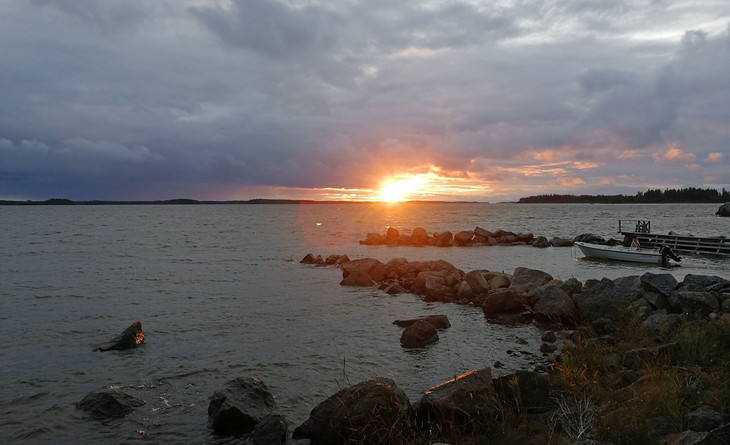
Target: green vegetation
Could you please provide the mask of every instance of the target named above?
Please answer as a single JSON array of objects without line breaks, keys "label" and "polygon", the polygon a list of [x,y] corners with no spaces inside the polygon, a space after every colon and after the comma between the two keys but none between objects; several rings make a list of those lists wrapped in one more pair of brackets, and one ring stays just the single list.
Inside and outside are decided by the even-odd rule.
[{"label": "green vegetation", "polygon": [[730,202],[730,192],[723,188],[721,192],[712,188],[702,189],[693,187],[681,189],[650,189],[645,192],[637,192],[635,196],[627,195],[566,195],[554,194],[538,195],[520,198],[519,203],[606,203],[610,204],[619,203],[715,203]]}]

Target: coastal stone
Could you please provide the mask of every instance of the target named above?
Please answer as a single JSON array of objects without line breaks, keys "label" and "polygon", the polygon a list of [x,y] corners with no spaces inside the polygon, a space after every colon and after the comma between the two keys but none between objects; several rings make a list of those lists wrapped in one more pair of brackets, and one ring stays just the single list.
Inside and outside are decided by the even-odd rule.
[{"label": "coastal stone", "polygon": [[675,431],[676,425],[675,421],[669,416],[661,416],[648,419],[644,424],[647,436],[649,438],[656,442],[660,442],[660,440],[669,434],[671,434]]},{"label": "coastal stone", "polygon": [[329,265],[333,265],[337,266],[339,265],[350,261],[349,257],[346,255],[330,255],[325,259],[324,264]]},{"label": "coastal stone", "polygon": [[614,282],[606,277],[589,287],[585,286],[583,291],[572,296],[580,312],[590,321],[602,318],[607,318],[613,320],[618,320],[621,315],[621,311],[626,309],[635,301],[641,298],[641,292],[637,289],[616,286]]},{"label": "coastal stone", "polygon": [[573,242],[583,242],[597,244],[605,244],[606,240],[602,237],[598,235],[589,233],[584,233],[586,234],[581,234],[573,238]]},{"label": "coastal stone", "polygon": [[715,214],[715,216],[724,217],[730,217],[730,203],[726,203],[720,206]]},{"label": "coastal stone", "polygon": [[572,325],[575,321],[577,312],[575,304],[570,296],[563,291],[558,285],[552,284],[551,285],[543,286],[537,288],[532,292],[532,296],[536,301],[533,306],[533,312],[548,320],[566,325]]},{"label": "coastal stone", "polygon": [[544,354],[549,354],[556,351],[558,349],[556,345],[547,343],[543,343],[540,348],[540,352]]},{"label": "coastal stone", "polygon": [[441,247],[447,247],[453,245],[453,234],[448,231],[447,232],[439,233],[434,235],[436,246]]},{"label": "coastal stone", "polygon": [[387,244],[388,243],[395,242],[398,240],[399,236],[399,231],[393,227],[389,227],[386,232],[385,236]]},{"label": "coastal stone", "polygon": [[302,264],[316,264],[316,258],[313,254],[309,253],[305,255],[305,257],[299,262]]},{"label": "coastal stone", "polygon": [[545,236],[538,236],[532,241],[531,246],[539,248],[546,248],[550,246],[550,242],[548,240]]},{"label": "coastal stone", "polygon": [[351,274],[357,272],[367,274],[374,282],[380,282],[384,280],[387,274],[387,270],[384,264],[378,260],[373,258],[363,258],[342,263],[341,266],[343,278],[347,278]]},{"label": "coastal stone", "polygon": [[518,286],[522,286],[528,289],[532,289],[541,286],[549,282],[554,278],[549,274],[543,271],[522,267],[517,267],[512,274],[512,280],[511,287]]},{"label": "coastal stone", "polygon": [[386,244],[386,238],[384,235],[376,233],[366,233],[366,239],[360,241],[360,244],[367,245],[379,245]]},{"label": "coastal stone", "polygon": [[583,286],[581,282],[575,278],[572,277],[567,280],[563,282],[559,285],[561,290],[571,297],[575,294],[580,292]]},{"label": "coastal stone", "polygon": [[358,270],[347,275],[339,284],[343,286],[364,287],[374,286],[377,284],[367,273]]},{"label": "coastal stone", "polygon": [[483,270],[474,270],[469,272],[465,276],[465,280],[470,286],[472,290],[475,294],[484,294],[490,291],[491,287],[485,276],[489,271]]},{"label": "coastal stone", "polygon": [[491,369],[487,367],[471,371],[454,379],[429,389],[414,407],[419,423],[444,433],[455,430],[466,431],[476,417],[489,417],[495,410],[491,397],[494,391]]},{"label": "coastal stone", "polygon": [[86,411],[92,417],[96,419],[115,418],[120,418],[125,416],[131,412],[137,407],[144,405],[144,401],[132,395],[117,389],[105,389],[100,391],[88,393],[81,401],[76,404],[76,408]]},{"label": "coastal stone", "polygon": [[437,331],[433,324],[425,320],[419,320],[406,327],[401,336],[400,342],[402,347],[407,348],[423,348],[431,344],[438,342],[439,338]]},{"label": "coastal stone", "polygon": [[430,315],[428,316],[394,321],[393,324],[402,327],[407,327],[413,324],[418,321],[425,321],[433,325],[437,329],[446,329],[451,327],[451,323],[446,315]]},{"label": "coastal stone", "polygon": [[672,297],[679,301],[680,306],[683,312],[705,316],[712,312],[719,311],[720,309],[720,305],[717,298],[711,293],[707,292],[675,291],[672,295]]},{"label": "coastal stone", "polygon": [[506,274],[502,273],[493,272],[489,272],[485,277],[485,279],[488,279],[489,287],[490,290],[497,290],[507,288],[511,285],[512,281],[510,276]]},{"label": "coastal stone", "polygon": [[470,231],[461,231],[457,233],[453,237],[454,243],[458,246],[466,246],[471,244],[474,233]]},{"label": "coastal stone", "polygon": [[237,378],[227,382],[223,388],[216,390],[211,397],[208,409],[208,424],[214,431],[224,434],[244,434],[253,432],[257,425],[268,415],[277,414],[277,407],[273,396],[263,382],[254,378]]},{"label": "coastal stone", "polygon": [[573,240],[564,238],[554,237],[550,240],[550,244],[554,247],[570,247],[574,244]]},{"label": "coastal stone", "polygon": [[524,295],[518,292],[514,289],[508,288],[510,289],[501,289],[490,293],[483,299],[481,304],[484,314],[488,316],[496,314],[521,312],[524,311],[527,301]]},{"label": "coastal stone", "polygon": [[664,295],[660,293],[656,292],[648,291],[643,291],[642,295],[645,301],[654,309],[662,310],[663,309],[670,309],[669,299]]},{"label": "coastal stone", "polygon": [[557,340],[557,336],[555,332],[553,331],[548,331],[542,335],[541,340],[544,342],[553,343]]},{"label": "coastal stone", "polygon": [[271,414],[263,417],[260,422],[256,424],[251,439],[252,445],[274,445],[287,443],[288,431],[288,423],[282,414]]},{"label": "coastal stone", "polygon": [[109,342],[103,345],[98,347],[98,351],[121,350],[134,348],[140,345],[144,340],[144,333],[143,333],[140,321],[137,321],[131,325],[120,334]]},{"label": "coastal stone", "polygon": [[518,242],[521,242],[525,244],[530,244],[534,241],[535,237],[532,233],[517,233],[516,236]]},{"label": "coastal stone", "polygon": [[459,282],[456,288],[456,299],[460,301],[462,300],[467,301],[471,301],[474,299],[475,295],[474,291],[466,280]]},{"label": "coastal stone", "polygon": [[484,238],[487,239],[493,236],[492,232],[489,231],[480,227],[476,227],[473,232],[475,236],[479,236]]},{"label": "coastal stone", "polygon": [[620,287],[641,288],[642,284],[641,280],[641,276],[637,275],[632,275],[630,276],[626,276],[617,278],[613,280],[615,285]]},{"label": "coastal stone", "polygon": [[293,439],[310,439],[312,444],[331,445],[338,445],[346,443],[381,444],[413,443],[417,433],[413,427],[411,405],[406,395],[390,378],[376,377],[343,389],[319,404],[312,410],[308,419],[293,431]]},{"label": "coastal stone", "polygon": [[455,291],[447,285],[445,277],[449,273],[440,273],[437,271],[426,271],[419,273],[410,289],[419,295],[423,296],[426,301],[438,301],[451,300],[456,297]]},{"label": "coastal stone", "polygon": [[390,283],[385,285],[382,289],[384,292],[390,295],[394,295],[403,293],[407,293],[407,290],[398,283]]},{"label": "coastal stone", "polygon": [[646,272],[641,277],[641,282],[644,289],[651,291],[657,292],[665,296],[669,296],[677,287],[678,283],[672,274],[655,274],[650,272]]},{"label": "coastal stone", "polygon": [[710,406],[704,405],[687,414],[686,421],[689,429],[695,431],[710,431],[723,425],[729,421],[728,416],[724,415]]}]

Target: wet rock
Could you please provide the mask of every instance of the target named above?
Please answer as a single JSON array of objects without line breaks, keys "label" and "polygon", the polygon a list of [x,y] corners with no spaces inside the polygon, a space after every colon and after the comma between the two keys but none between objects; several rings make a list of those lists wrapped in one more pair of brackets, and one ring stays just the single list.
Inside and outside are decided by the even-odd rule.
[{"label": "wet rock", "polygon": [[241,434],[251,433],[264,418],[270,415],[277,414],[277,407],[273,396],[264,383],[254,378],[239,378],[229,381],[223,388],[216,390],[211,397],[208,409],[208,425],[215,431],[219,433],[236,435]]},{"label": "wet rock", "polygon": [[99,351],[120,350],[134,348],[140,345],[144,340],[144,333],[143,333],[140,321],[136,321],[122,332],[122,333],[109,342],[97,348]]},{"label": "wet rock", "polygon": [[506,274],[502,273],[493,272],[489,272],[485,277],[485,279],[488,279],[489,289],[492,290],[497,290],[507,288],[511,285],[512,281],[510,276]]},{"label": "wet rock", "polygon": [[705,316],[712,312],[716,312],[720,310],[720,305],[718,299],[711,293],[707,292],[675,291],[671,296],[673,300],[678,301],[682,311],[686,313],[697,314],[703,316]]},{"label": "wet rock", "polygon": [[437,329],[446,329],[452,326],[446,315],[430,315],[428,316],[394,321],[393,324],[402,327],[407,327],[413,324],[418,321],[425,321],[433,325]]},{"label": "wet rock", "polygon": [[337,266],[343,263],[345,263],[351,261],[347,255],[330,255],[325,259],[324,264]]},{"label": "wet rock", "polygon": [[606,242],[604,238],[598,235],[589,233],[585,233],[577,236],[573,238],[573,242],[583,242],[597,244],[605,244]]},{"label": "wet rock", "polygon": [[412,443],[417,433],[413,427],[411,405],[406,395],[391,378],[377,377],[343,389],[319,404],[312,410],[308,419],[293,431],[293,439],[310,439],[312,444],[325,445],[338,445],[346,443],[381,444]]},{"label": "wet rock", "polygon": [[481,302],[481,306],[485,315],[490,316],[490,315],[499,314],[520,312],[524,311],[527,303],[527,299],[522,293],[518,292],[514,289],[508,288],[510,289],[502,289],[489,293]]},{"label": "wet rock", "polygon": [[381,287],[381,290],[390,295],[394,295],[403,293],[407,293],[408,291],[399,284],[397,283],[389,283]]},{"label": "wet rock", "polygon": [[429,389],[414,407],[418,421],[422,424],[443,432],[447,432],[456,429],[463,431],[478,416],[482,417],[489,416],[494,410],[490,397],[493,393],[493,387],[492,374],[490,368],[482,368],[462,375],[452,380]]},{"label": "wet rock", "polygon": [[487,230],[480,227],[476,227],[474,230],[474,235],[477,236],[482,237],[486,239],[491,238],[489,237],[493,238],[493,233]]},{"label": "wet rock", "polygon": [[469,284],[466,280],[459,283],[456,288],[456,300],[472,301],[475,297],[475,293]]},{"label": "wet rock", "polygon": [[550,240],[550,244],[554,247],[570,247],[574,244],[573,240],[564,238],[554,237]]},{"label": "wet rock", "polygon": [[366,239],[360,241],[360,244],[365,245],[379,245],[386,244],[386,236],[376,233],[366,233]]},{"label": "wet rock", "polygon": [[342,263],[341,266],[343,278],[347,278],[350,274],[357,273],[368,275],[371,279],[377,283],[382,281],[386,278],[387,272],[386,266],[378,260],[373,258],[364,258]]},{"label": "wet rock", "polygon": [[317,264],[317,257],[310,253],[309,253],[305,255],[305,257],[299,262],[302,264]]},{"label": "wet rock", "polygon": [[400,235],[398,230],[392,227],[389,227],[386,232],[385,237],[386,243],[396,243]]},{"label": "wet rock", "polygon": [[554,385],[553,380],[549,375],[525,371],[520,371],[513,374],[501,376],[493,380],[496,396],[505,403],[516,403],[521,409],[525,409],[529,414],[538,414],[550,411],[554,406],[551,391]]},{"label": "wet rock", "polygon": [[556,345],[547,343],[543,343],[540,348],[540,352],[544,354],[549,354],[556,351],[558,349]]},{"label": "wet rock", "polygon": [[344,286],[363,287],[374,286],[377,284],[367,273],[360,271],[356,271],[347,275],[340,283],[340,285]]},{"label": "wet rock", "polygon": [[620,287],[641,288],[642,284],[641,283],[641,276],[637,275],[630,276],[620,277],[613,280],[615,285]]},{"label": "wet rock", "polygon": [[120,418],[125,416],[131,412],[137,407],[145,405],[144,401],[132,395],[117,389],[105,389],[100,391],[88,393],[81,401],[76,404],[77,408],[85,411],[92,417],[96,419],[115,418]]},{"label": "wet rock", "polygon": [[454,235],[454,244],[458,246],[467,246],[472,244],[472,239],[474,235],[473,232],[467,231],[460,231]]},{"label": "wet rock", "polygon": [[447,247],[453,245],[453,234],[449,231],[441,233],[435,234],[435,242],[436,246],[441,247]]},{"label": "wet rock", "polygon": [[418,320],[407,327],[403,332],[400,339],[401,346],[405,348],[423,348],[440,340],[436,329],[433,324],[425,320]]},{"label": "wet rock", "polygon": [[539,248],[546,248],[550,246],[550,242],[548,240],[545,236],[538,236],[531,242],[531,246]]},{"label": "wet rock", "polygon": [[418,274],[411,288],[412,291],[424,297],[426,301],[444,301],[453,300],[456,296],[456,292],[447,284],[446,280],[448,273],[433,271],[425,271]]},{"label": "wet rock", "polygon": [[726,203],[720,206],[715,214],[715,216],[724,217],[730,217],[730,203]]},{"label": "wet rock", "polygon": [[550,331],[545,333],[544,333],[540,339],[544,342],[553,343],[558,340],[557,339],[557,335],[554,331]]},{"label": "wet rock", "polygon": [[466,281],[470,286],[472,290],[475,294],[485,294],[490,291],[491,287],[485,276],[490,272],[485,270],[474,270],[466,273],[465,278]]}]

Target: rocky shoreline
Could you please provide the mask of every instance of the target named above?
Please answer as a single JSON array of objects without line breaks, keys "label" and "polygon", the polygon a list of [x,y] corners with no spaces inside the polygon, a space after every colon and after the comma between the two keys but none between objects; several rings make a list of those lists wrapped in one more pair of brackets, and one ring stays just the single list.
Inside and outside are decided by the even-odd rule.
[{"label": "rocky shoreline", "polygon": [[[489,367],[475,370],[426,391],[414,404],[391,378],[377,377],[346,387],[312,409],[309,419],[291,431],[264,382],[251,378],[234,378],[212,395],[208,410],[208,426],[217,434],[240,436],[246,444],[341,444],[526,443],[542,443],[548,436],[558,438],[554,443],[635,443],[631,440],[601,441],[593,439],[601,419],[619,412],[619,407],[649,398],[647,380],[653,366],[674,366],[686,352],[686,341],[674,335],[686,329],[712,329],[720,338],[713,347],[721,359],[730,359],[730,280],[719,277],[687,274],[681,282],[669,274],[645,273],[641,275],[581,282],[573,278],[561,282],[543,271],[519,267],[510,274],[485,270],[463,271],[445,261],[411,261],[397,257],[385,263],[373,258],[351,259],[346,255],[317,256],[309,253],[301,260],[301,264],[341,268],[343,286],[373,286],[388,294],[411,293],[425,300],[481,307],[488,322],[511,324],[535,323],[545,331],[541,353],[549,359],[549,365],[497,377]],[[712,389],[718,402],[693,403],[676,419],[660,410],[650,411],[635,428],[646,443],[685,444],[730,443],[730,406],[723,396],[730,395],[727,381]],[[77,405],[95,418],[122,417],[145,402],[118,391],[109,389],[88,395]],[[427,347],[438,340],[438,330],[451,328],[445,316],[393,321],[404,329],[400,344],[405,348]],[[615,405],[596,407],[591,389],[599,394],[602,385],[613,389],[607,396]],[[595,358],[584,353],[595,350]]]}]

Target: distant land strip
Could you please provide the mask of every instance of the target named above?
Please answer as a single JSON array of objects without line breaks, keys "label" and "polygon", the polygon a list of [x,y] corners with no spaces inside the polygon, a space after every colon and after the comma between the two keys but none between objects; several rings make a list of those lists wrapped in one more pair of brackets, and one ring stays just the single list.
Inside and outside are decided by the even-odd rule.
[{"label": "distant land strip", "polygon": [[[261,199],[220,201],[208,200],[199,200],[183,198],[166,200],[137,201],[133,200],[125,201],[103,200],[77,201],[61,198],[54,198],[41,201],[27,200],[23,201],[15,200],[0,200],[0,205],[16,206],[53,205],[209,205],[232,204],[357,204],[368,203],[383,204],[379,201],[347,201],[343,200],[339,201],[331,200],[324,201],[310,200],[276,199]],[[475,201],[404,201],[408,203],[441,204],[480,203]]]}]

